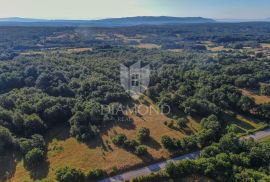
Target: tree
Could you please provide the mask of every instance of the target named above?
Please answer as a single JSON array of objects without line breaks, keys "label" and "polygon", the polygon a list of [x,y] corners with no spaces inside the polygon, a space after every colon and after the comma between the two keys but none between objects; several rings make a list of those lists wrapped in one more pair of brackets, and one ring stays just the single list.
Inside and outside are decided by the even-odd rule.
[{"label": "tree", "polygon": [[187,114],[194,115],[207,116],[211,114],[219,115],[218,114],[220,113],[220,109],[214,104],[206,100],[198,99],[200,98],[190,97],[182,104],[184,108],[185,113]]},{"label": "tree", "polygon": [[71,113],[70,108],[66,105],[63,106],[59,103],[49,108],[45,109],[44,113],[43,114],[44,121],[52,126],[53,125],[57,125],[55,124],[66,122],[71,117]]},{"label": "tree", "polygon": [[63,167],[65,168],[61,168],[56,171],[55,176],[56,174],[56,179],[60,182],[84,182],[85,178],[83,173],[80,170],[68,167]]},{"label": "tree", "polygon": [[209,117],[202,119],[201,123],[200,124],[200,125],[202,128],[208,130],[206,129],[211,129],[215,131],[219,131],[221,127],[220,122],[219,124],[218,118],[214,115],[210,115]]},{"label": "tree", "polygon": [[270,84],[262,84],[260,87],[260,94],[263,95],[270,96]]},{"label": "tree", "polygon": [[239,151],[240,143],[238,137],[233,133],[229,133],[225,135],[220,139],[220,141],[219,142],[221,150],[227,152],[237,152]]},{"label": "tree", "polygon": [[6,148],[8,148],[12,146],[13,146],[13,142],[14,140],[12,136],[12,135],[8,129],[1,126],[0,127],[0,153],[6,150]]},{"label": "tree", "polygon": [[41,163],[45,161],[46,157],[46,156],[45,152],[39,149],[39,148],[35,148],[31,150],[25,155],[24,160],[24,164],[27,168],[32,169],[36,167],[41,164]]},{"label": "tree", "polygon": [[139,147],[139,143],[135,140],[128,140],[128,139],[124,141],[124,147],[129,150],[134,151],[135,150],[138,145]]},{"label": "tree", "polygon": [[256,105],[254,99],[247,96],[242,96],[239,102],[238,101],[238,105],[243,112],[247,112],[249,113],[251,109],[253,109]]},{"label": "tree", "polygon": [[40,134],[44,132],[47,126],[44,123],[37,114],[31,114],[33,115],[29,115],[25,117],[24,124],[25,135],[28,136],[30,136],[34,134]]},{"label": "tree", "polygon": [[168,136],[162,136],[161,141],[161,142],[164,147],[165,148],[170,150],[174,150],[175,148],[174,140],[172,139]]},{"label": "tree", "polygon": [[176,120],[176,123],[179,129],[184,129],[182,128],[186,127],[186,123],[189,121],[185,118],[180,118]]},{"label": "tree", "polygon": [[97,180],[103,178],[107,176],[107,175],[106,171],[105,171],[101,169],[96,169],[89,171],[86,176],[86,179],[89,181]]},{"label": "tree", "polygon": [[150,130],[147,128],[144,127],[140,128],[137,134],[137,137],[140,142],[142,142],[148,140],[150,137]]},{"label": "tree", "polygon": [[115,145],[119,146],[123,146],[124,145],[126,140],[127,140],[127,137],[123,134],[119,134],[115,136],[112,138],[112,141]]},{"label": "tree", "polygon": [[136,147],[135,154],[139,156],[140,156],[144,155],[148,153],[147,151],[147,147],[143,145],[138,145],[140,146]]}]

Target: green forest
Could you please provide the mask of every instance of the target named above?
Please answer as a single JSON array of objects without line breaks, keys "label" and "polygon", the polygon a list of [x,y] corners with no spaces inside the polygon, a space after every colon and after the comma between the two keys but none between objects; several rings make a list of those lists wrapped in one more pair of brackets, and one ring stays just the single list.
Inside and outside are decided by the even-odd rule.
[{"label": "green forest", "polygon": [[[181,138],[172,137],[165,134],[160,139],[161,147],[174,156],[201,150],[200,157],[194,160],[184,160],[177,163],[168,163],[166,170],[144,177],[138,177],[132,181],[177,181],[181,178],[195,174],[220,182],[265,182],[270,181],[270,142],[262,142],[241,139],[242,136],[248,135],[268,127],[270,120],[270,45],[270,23],[250,23],[228,24],[218,23],[214,24],[151,26],[144,26],[109,28],[42,27],[0,27],[0,178],[5,181],[13,177],[18,162],[22,161],[24,168],[29,172],[31,180],[46,182],[52,181],[67,182],[95,181],[122,172],[114,168],[111,172],[99,168],[84,170],[68,165],[54,170],[54,174],[50,176],[46,173],[41,174],[35,170],[42,165],[49,167],[48,154],[49,150],[47,136],[55,127],[68,127],[68,136],[74,138],[80,143],[87,143],[96,140],[113,127],[124,125],[116,120],[120,117],[127,117],[124,112],[112,113],[101,109],[105,106],[119,105],[128,106],[136,104],[135,100],[125,91],[120,82],[120,63],[129,66],[139,61],[151,67],[150,84],[144,95],[156,106],[168,105],[172,110],[166,117],[172,119],[164,122],[165,127],[175,131],[187,129],[188,117],[197,118],[199,124],[197,131]],[[137,137],[133,140],[121,132],[111,138],[113,145],[143,159],[152,155],[146,143],[151,139],[152,130],[145,127],[136,128]],[[239,120],[240,116],[247,119],[248,124]],[[125,126],[129,127],[134,125],[131,120]],[[5,163],[8,157],[8,165],[1,165]]]}]

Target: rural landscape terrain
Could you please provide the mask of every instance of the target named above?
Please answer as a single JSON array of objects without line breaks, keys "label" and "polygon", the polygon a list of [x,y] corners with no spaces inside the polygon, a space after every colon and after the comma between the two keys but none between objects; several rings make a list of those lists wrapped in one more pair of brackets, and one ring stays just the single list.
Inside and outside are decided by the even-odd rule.
[{"label": "rural landscape terrain", "polygon": [[[0,21],[0,181],[21,182],[86,182],[97,181],[129,171],[187,154],[200,151],[196,159],[168,163],[164,170],[145,176],[128,179],[135,182],[150,181],[255,182],[270,182],[270,134],[255,141],[246,137],[268,128],[270,121],[270,22],[223,23],[203,18],[136,17],[138,18],[111,19],[100,21],[64,21],[27,21],[23,27],[20,19],[12,22]],[[139,61],[143,66],[150,65],[150,83],[145,92],[136,99],[132,98],[120,84],[120,65],[130,66]],[[170,108],[169,112],[161,112],[164,105]],[[114,113],[109,108],[119,108]],[[148,112],[151,107],[154,112]]]}]

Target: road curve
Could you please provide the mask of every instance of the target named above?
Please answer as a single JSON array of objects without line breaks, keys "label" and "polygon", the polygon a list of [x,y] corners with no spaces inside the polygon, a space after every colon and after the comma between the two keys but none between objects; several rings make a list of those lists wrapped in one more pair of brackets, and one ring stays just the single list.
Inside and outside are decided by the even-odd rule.
[{"label": "road curve", "polygon": [[[198,157],[200,153],[200,151],[197,151],[195,152],[183,155],[178,157],[154,164],[138,169],[127,172],[108,178],[98,181],[101,182],[122,182],[126,180],[130,180],[136,177],[149,175],[150,174],[153,172],[156,172],[162,169],[165,169],[167,163],[171,161],[171,162],[175,162],[180,160],[189,159],[194,159]],[[270,128],[263,130],[247,136],[242,137],[241,139],[246,139],[253,138],[254,140],[258,140],[268,136],[270,136]]]}]

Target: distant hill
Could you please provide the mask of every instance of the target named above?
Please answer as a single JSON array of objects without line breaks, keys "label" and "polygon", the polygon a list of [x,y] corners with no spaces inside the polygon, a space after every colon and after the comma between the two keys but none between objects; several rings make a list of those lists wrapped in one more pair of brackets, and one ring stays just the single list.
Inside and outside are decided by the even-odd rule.
[{"label": "distant hill", "polygon": [[184,24],[207,23],[214,23],[215,21],[216,20],[206,18],[198,17],[172,17],[162,16],[158,17],[150,16],[142,16],[138,17],[131,17],[119,18],[115,18],[96,20],[55,20],[35,19],[31,19],[15,17],[11,18],[0,18],[0,26],[80,26],[103,27],[111,27],[124,26],[147,25],[152,25],[175,24]]},{"label": "distant hill", "polygon": [[39,19],[32,19],[26,18],[14,17],[11,17],[7,18],[0,18],[0,22],[44,22],[49,20]]}]

